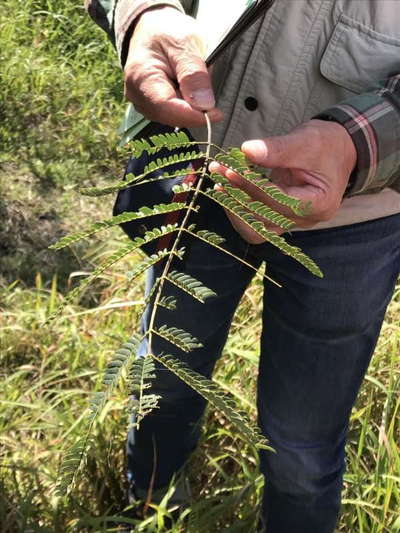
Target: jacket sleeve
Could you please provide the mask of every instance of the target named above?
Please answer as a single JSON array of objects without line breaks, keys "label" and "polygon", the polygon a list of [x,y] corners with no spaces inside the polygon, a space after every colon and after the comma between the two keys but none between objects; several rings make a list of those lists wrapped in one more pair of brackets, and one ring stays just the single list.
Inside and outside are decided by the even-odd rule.
[{"label": "jacket sleeve", "polygon": [[147,9],[160,5],[169,5],[189,14],[193,12],[197,3],[197,0],[85,0],[85,7],[89,14],[98,25],[107,33],[117,50],[121,65],[124,66],[127,55],[129,40],[136,19]]},{"label": "jacket sleeve", "polygon": [[392,187],[400,191],[400,75],[396,75],[378,84],[369,91],[351,98],[324,111],[315,118],[336,121],[343,125],[351,136],[356,148],[358,157],[357,166],[352,176],[346,196],[351,196],[356,194],[377,192],[386,187]]}]

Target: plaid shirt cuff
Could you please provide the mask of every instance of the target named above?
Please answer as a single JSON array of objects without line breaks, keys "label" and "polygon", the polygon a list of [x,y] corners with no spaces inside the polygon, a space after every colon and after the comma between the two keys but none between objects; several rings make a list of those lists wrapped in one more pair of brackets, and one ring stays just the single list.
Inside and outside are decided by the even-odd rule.
[{"label": "plaid shirt cuff", "polygon": [[358,158],[356,168],[351,178],[346,197],[361,193],[377,192],[386,187],[394,186],[397,190],[400,185],[400,75],[388,79],[379,89],[356,96],[326,110],[314,118],[336,121],[343,125],[351,136],[356,147]]}]

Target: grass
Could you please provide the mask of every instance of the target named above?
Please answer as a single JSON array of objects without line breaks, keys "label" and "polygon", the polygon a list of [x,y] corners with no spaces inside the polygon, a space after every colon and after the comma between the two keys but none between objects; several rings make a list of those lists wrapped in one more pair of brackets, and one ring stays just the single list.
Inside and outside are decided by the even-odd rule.
[{"label": "grass", "polygon": [[[119,389],[107,407],[106,416],[94,427],[94,441],[86,465],[69,500],[56,496],[58,467],[65,452],[78,438],[90,394],[100,388],[101,373],[114,350],[128,337],[139,318],[141,289],[128,286],[122,270],[104,275],[75,306],[69,305],[61,321],[45,326],[43,321],[65,297],[66,289],[103,256],[111,254],[120,233],[114,232],[106,242],[96,240],[87,247],[56,254],[48,251],[46,246],[68,231],[79,229],[87,219],[109,212],[112,206],[79,197],[76,190],[82,182],[90,184],[120,176],[123,165],[116,149],[116,129],[123,109],[121,80],[113,50],[83,12],[80,0],[25,0],[8,0],[0,13],[0,33],[2,37],[0,88],[0,223],[0,377],[3,394],[0,403],[0,532],[91,532],[115,530],[124,503],[124,443],[127,424],[125,391]],[[352,416],[340,532],[393,533],[400,530],[400,401],[398,392],[400,388],[400,286],[389,308],[376,353]],[[189,526],[177,522],[172,531],[248,533],[254,529],[262,487],[256,454],[218,413],[208,412],[201,446],[191,461],[190,475],[194,493],[194,505],[188,510]],[[217,381],[236,396],[239,403],[255,417],[254,398],[258,358],[257,343],[260,331],[260,288],[256,282],[248,291],[234,319],[230,337],[216,374]],[[134,526],[135,531],[161,531],[169,506],[161,504],[155,517]]]},{"label": "grass", "polygon": [[[94,430],[94,447],[70,500],[56,497],[57,470],[64,452],[80,436],[80,426],[90,393],[99,388],[99,376],[111,354],[127,336],[128,324],[137,323],[140,298],[140,289],[128,291],[121,276],[107,278],[107,286],[101,294],[99,304],[106,308],[111,302],[130,301],[129,305],[118,310],[108,309],[98,312],[96,308],[68,307],[63,320],[56,326],[43,327],[43,320],[63,297],[54,282],[52,288],[44,288],[38,276],[35,288],[25,288],[17,284],[3,289],[1,294],[3,347],[1,365],[3,399],[0,403],[1,488],[0,512],[3,531],[107,531],[107,520],[120,514],[125,489],[123,448],[127,422],[124,408],[126,401],[121,390],[109,404],[106,417]],[[377,352],[352,417],[341,532],[359,531],[371,533],[399,531],[400,461],[398,443],[400,401],[398,395],[400,375],[397,362],[400,345],[399,311],[399,293],[390,307]],[[234,433],[218,413],[209,412],[202,444],[193,458],[190,471],[195,500],[191,513],[191,531],[251,531],[256,518],[256,506],[261,494],[262,482],[257,470],[257,457],[253,450]],[[253,413],[254,384],[257,368],[256,342],[260,325],[253,326],[259,312],[259,287],[255,283],[243,301],[232,326],[232,333],[215,378],[235,394],[239,401]],[[136,531],[157,531],[154,526],[143,524]],[[174,531],[181,531],[178,523]]]}]

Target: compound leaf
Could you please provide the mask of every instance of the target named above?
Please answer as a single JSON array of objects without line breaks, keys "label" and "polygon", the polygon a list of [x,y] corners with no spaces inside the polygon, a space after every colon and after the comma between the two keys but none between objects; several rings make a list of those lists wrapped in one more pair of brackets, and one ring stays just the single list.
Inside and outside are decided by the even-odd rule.
[{"label": "compound leaf", "polygon": [[105,229],[135,220],[168,213],[173,212],[187,208],[186,204],[181,202],[174,202],[176,203],[164,204],[160,204],[156,205],[151,208],[145,206],[134,212],[126,212],[103,221],[92,224],[89,228],[80,232],[70,235],[64,237],[48,248],[58,250],[66,247],[76,242],[89,237]]},{"label": "compound leaf", "polygon": [[216,293],[207,287],[202,283],[198,280],[186,274],[175,271],[171,271],[167,276],[168,281],[187,293],[193,297],[203,303],[209,298],[216,296]]},{"label": "compound leaf", "polygon": [[260,431],[258,427],[250,421],[246,413],[241,411],[232,397],[228,396],[216,383],[197,373],[191,369],[185,364],[170,355],[162,355],[158,356],[152,355],[156,359],[193,389],[205,398],[214,408],[223,413],[226,418],[240,433],[250,443],[260,449],[264,449],[273,450],[268,445],[267,441]]},{"label": "compound leaf", "polygon": [[201,348],[202,344],[194,337],[189,333],[181,329],[174,327],[169,327],[166,325],[164,325],[159,328],[155,328],[153,332],[179,348],[184,352],[188,353],[197,348]]}]

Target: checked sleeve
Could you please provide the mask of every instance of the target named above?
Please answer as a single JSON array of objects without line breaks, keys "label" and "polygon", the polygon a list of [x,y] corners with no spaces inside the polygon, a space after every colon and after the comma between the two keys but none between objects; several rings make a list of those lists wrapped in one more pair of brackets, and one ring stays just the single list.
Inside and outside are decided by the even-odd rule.
[{"label": "checked sleeve", "polygon": [[400,191],[400,75],[395,75],[367,92],[344,101],[324,111],[314,118],[326,120],[333,120],[343,125],[351,136],[357,151],[358,159],[356,168],[352,176],[346,196],[351,196],[356,194],[377,192],[386,187],[391,187]]}]

